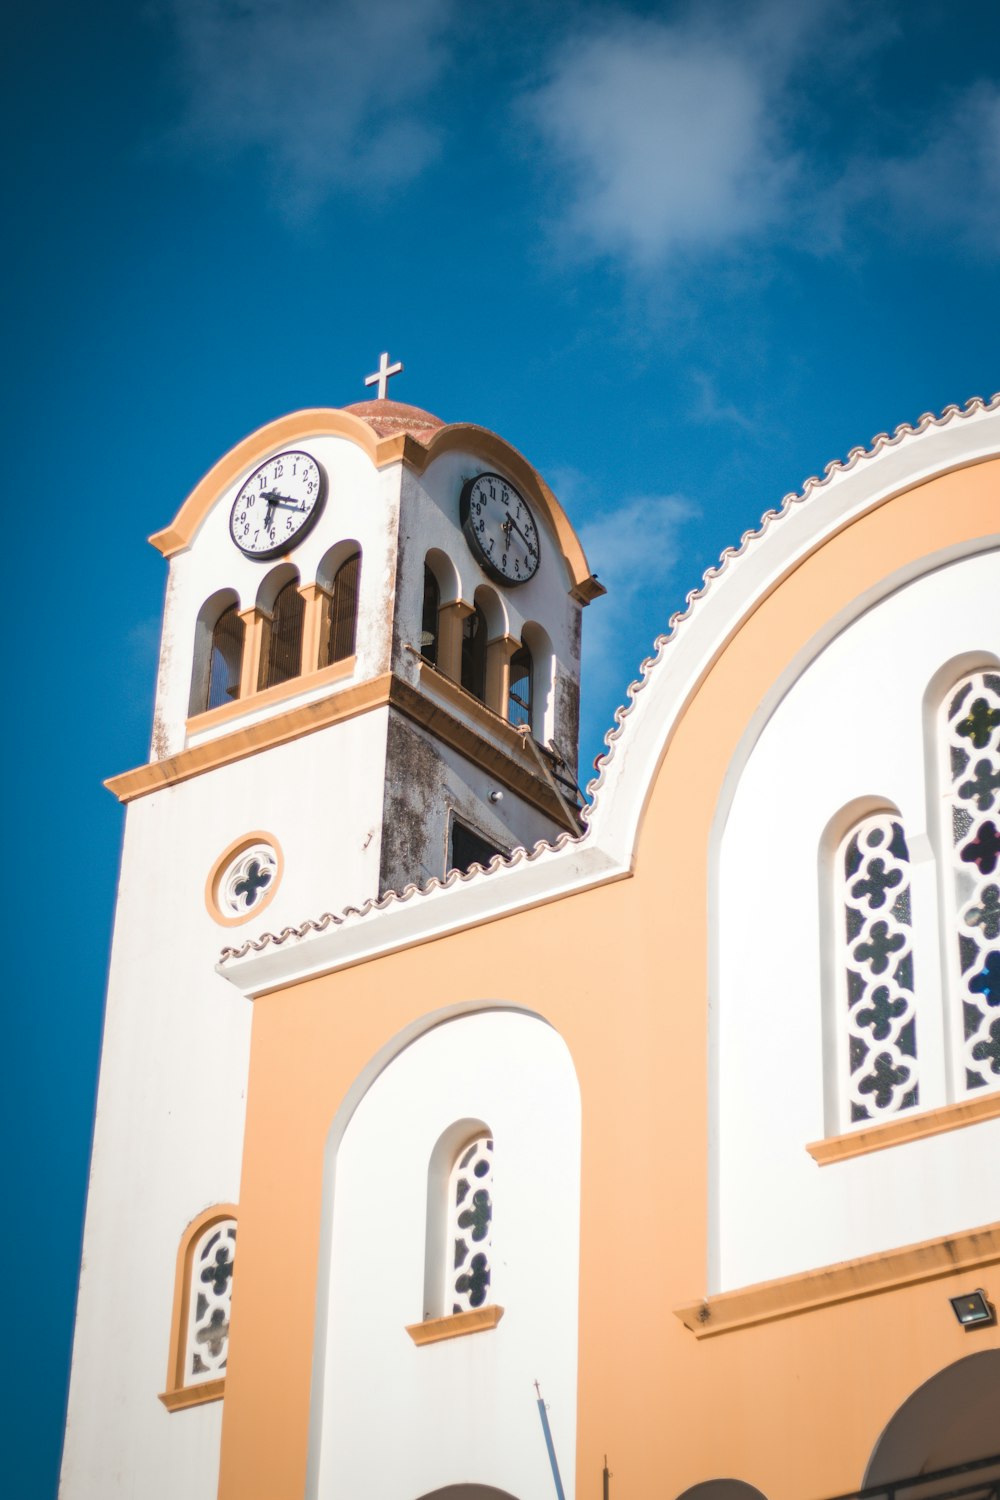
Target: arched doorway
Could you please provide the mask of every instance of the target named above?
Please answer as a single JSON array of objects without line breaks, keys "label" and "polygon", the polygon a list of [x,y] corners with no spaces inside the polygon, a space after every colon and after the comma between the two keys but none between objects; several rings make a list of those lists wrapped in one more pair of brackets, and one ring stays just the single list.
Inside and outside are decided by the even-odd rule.
[{"label": "arched doorway", "polygon": [[437,1490],[420,1498],[420,1500],[516,1500],[516,1497],[495,1488],[472,1484],[452,1486]]},{"label": "arched doorway", "polygon": [[767,1500],[762,1492],[744,1481],[720,1478],[699,1483],[685,1490],[677,1500]]},{"label": "arched doorway", "polygon": [[988,1493],[1000,1483],[1000,1350],[992,1349],[972,1354],[945,1368],[918,1388],[901,1406],[884,1429],[873,1451],[864,1480],[865,1489],[940,1472],[993,1457],[997,1463],[911,1488],[914,1500],[964,1490],[972,1500],[977,1493]]}]

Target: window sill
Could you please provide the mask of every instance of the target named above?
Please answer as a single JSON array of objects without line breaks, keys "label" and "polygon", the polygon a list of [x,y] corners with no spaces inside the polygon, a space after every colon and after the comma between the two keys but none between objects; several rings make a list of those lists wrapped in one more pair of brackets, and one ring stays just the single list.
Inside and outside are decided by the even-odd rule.
[{"label": "window sill", "polygon": [[225,1391],[225,1376],[196,1385],[170,1390],[160,1394],[158,1398],[170,1413],[222,1399]]},{"label": "window sill", "polygon": [[356,657],[350,656],[323,668],[304,673],[278,684],[194,715],[186,720],[185,728],[189,736],[230,722],[244,715],[348,678],[355,671]]},{"label": "window sill", "polygon": [[958,1129],[1000,1116],[1000,1090],[991,1090],[977,1096],[924,1112],[910,1111],[889,1121],[811,1143],[805,1148],[820,1166]]},{"label": "window sill", "polygon": [[495,1304],[465,1312],[426,1320],[406,1327],[406,1331],[414,1343],[419,1346],[454,1338],[496,1327],[504,1313],[504,1307]]}]

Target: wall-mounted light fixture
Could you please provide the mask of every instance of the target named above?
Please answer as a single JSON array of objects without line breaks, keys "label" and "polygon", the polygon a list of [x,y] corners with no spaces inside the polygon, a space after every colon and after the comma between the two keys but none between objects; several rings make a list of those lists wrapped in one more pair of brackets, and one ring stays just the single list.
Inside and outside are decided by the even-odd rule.
[{"label": "wall-mounted light fixture", "polygon": [[981,1288],[970,1293],[949,1299],[957,1321],[966,1329],[996,1322],[996,1311]]}]

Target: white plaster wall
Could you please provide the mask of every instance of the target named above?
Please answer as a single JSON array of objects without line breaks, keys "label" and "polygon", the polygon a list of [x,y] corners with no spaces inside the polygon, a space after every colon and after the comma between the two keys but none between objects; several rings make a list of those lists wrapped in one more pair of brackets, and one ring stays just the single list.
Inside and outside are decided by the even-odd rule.
[{"label": "white plaster wall", "polygon": [[932,1016],[940,997],[933,873],[935,830],[929,823],[923,704],[929,681],[943,664],[965,652],[1000,651],[1000,554],[993,551],[946,565],[900,588],[856,618],[806,667],[769,717],[742,770],[724,826],[717,828],[718,893],[712,916],[714,937],[710,1059],[712,1081],[710,1291],[720,1291],[969,1228],[1000,1218],[1000,1120],[821,1167],[806,1153],[806,1144],[832,1132],[824,1113],[820,843],[830,819],[855,798],[874,796],[900,808],[913,861],[915,901],[918,883],[927,896],[914,924],[917,986],[929,1004],[918,1016],[918,1049],[928,1080],[923,1105],[944,1103],[944,1071]]},{"label": "white plaster wall", "polygon": [[[333,1192],[325,1207],[329,1253],[325,1291],[326,1351],[320,1358],[310,1493],[321,1497],[364,1496],[366,1500],[411,1500],[451,1484],[492,1485],[524,1500],[550,1500],[554,1490],[532,1382],[541,1381],[567,1497],[574,1494],[580,1142],[580,1095],[569,1054],[559,1035],[537,1018],[511,1011],[486,1011],[444,1022],[411,1044],[378,1076],[356,1108],[337,1151]],[[492,1293],[506,1313],[496,1329],[416,1348],[404,1328],[422,1318],[428,1163],[435,1144],[448,1125],[463,1118],[484,1119],[495,1140]]]},{"label": "white plaster wall", "polygon": [[[238,1200],[251,1008],[213,968],[222,946],[364,899],[377,891],[387,710],[379,710],[141,798],[128,808],[111,966],[61,1492],[64,1500],[99,1500],[140,1494],[144,1500],[210,1500],[216,1493],[221,1404],[168,1414],[156,1397],[165,1387],[177,1248],[185,1225],[211,1203]],[[274,834],[284,850],[282,883],[266,912],[242,927],[223,927],[210,917],[204,898],[206,878],[227,844],[258,828]]]},{"label": "white plaster wall", "polygon": [[[229,535],[229,514],[240,485],[270,455],[264,454],[223,491],[199,529],[189,549],[172,558],[167,590],[152,756],[161,758],[184,748],[184,727],[188,712],[197,615],[204,601],[223,588],[234,589],[243,609],[253,606],[262,581],[279,562],[290,561],[299,571],[301,584],[314,583],[320,562],[331,546],[344,539],[356,539],[362,551],[355,682],[389,670],[390,626],[395,579],[397,525],[401,467],[395,464],[379,472],[356,444],[342,438],[320,434],[273,448],[293,447],[307,450],[323,465],[328,477],[328,491],[321,517],[303,541],[285,558],[262,563],[243,556]],[[226,721],[225,732],[242,723],[243,719]],[[282,703],[269,711],[282,712],[287,705]],[[248,722],[261,713],[252,710]]]}]

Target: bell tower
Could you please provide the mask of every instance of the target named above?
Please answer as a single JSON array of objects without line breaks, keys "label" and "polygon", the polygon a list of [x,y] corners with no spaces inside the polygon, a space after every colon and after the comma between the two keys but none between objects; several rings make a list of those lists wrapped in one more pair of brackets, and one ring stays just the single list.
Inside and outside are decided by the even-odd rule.
[{"label": "bell tower", "polygon": [[[263,428],[221,460],[185,502],[172,525],[151,538],[170,564],[150,763],[108,783],[125,802],[171,786],[181,802],[203,794],[232,814],[231,823],[271,824],[286,856],[269,864],[269,905],[280,883],[294,880],[295,904],[280,903],[282,919],[358,904],[578,829],[577,762],[581,609],[604,589],[590,573],[578,541],[551,490],[521,455],[491,432],[382,398],[337,410],[301,412]],[[266,888],[250,886],[228,902],[226,920],[250,916]]]},{"label": "bell tower", "polygon": [[[61,1493],[68,1500],[114,1491],[124,1473],[144,1496],[186,1492],[213,1496],[226,1355],[228,1271],[236,1245],[251,1012],[216,970],[221,950],[344,912],[579,828],[576,782],[581,615],[602,590],[559,503],[537,471],[500,436],[377,396],[353,407],[301,411],[268,424],[221,458],[152,540],[169,566],[149,762],[107,781],[126,811]],[[214,1269],[202,1328],[198,1256]],[[175,1330],[192,1322],[187,1349],[169,1333],[172,1302]]]}]

